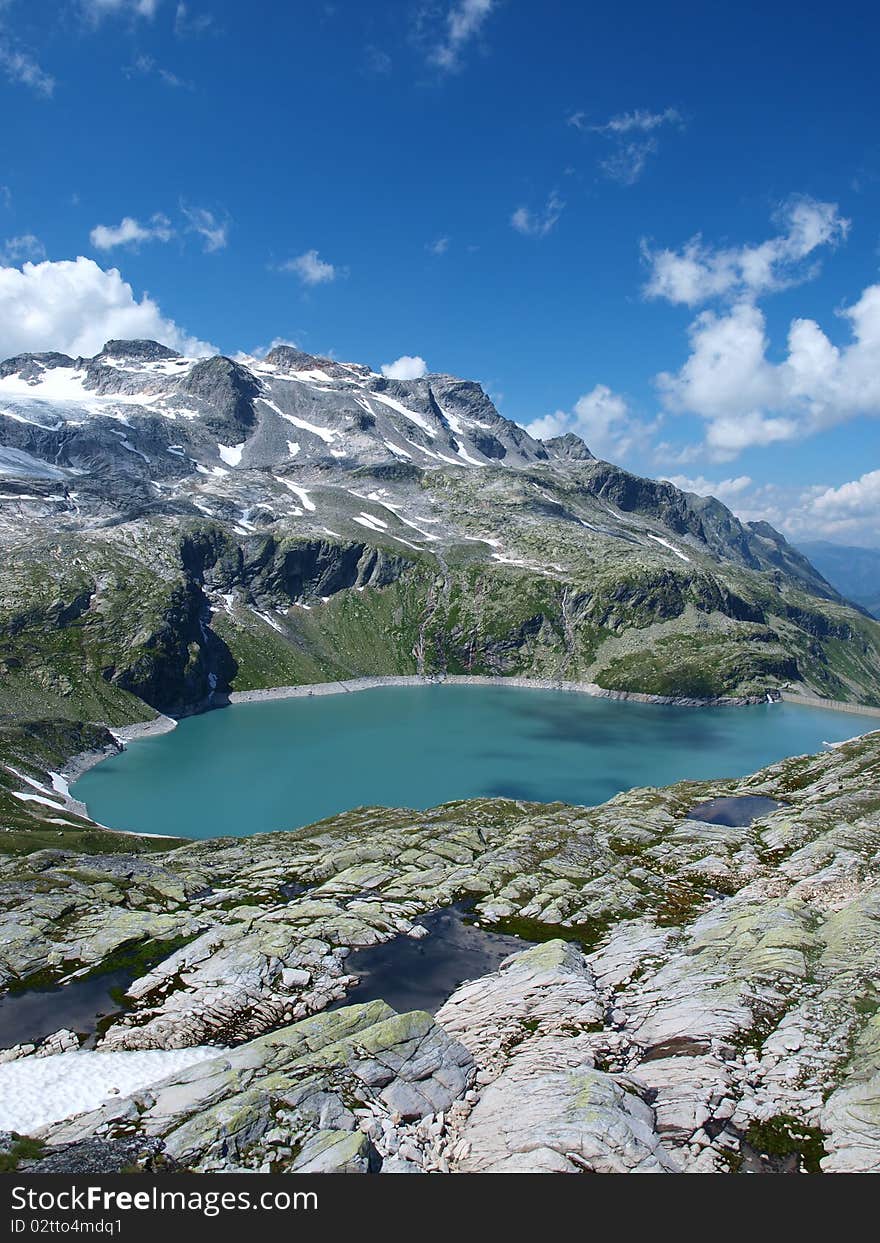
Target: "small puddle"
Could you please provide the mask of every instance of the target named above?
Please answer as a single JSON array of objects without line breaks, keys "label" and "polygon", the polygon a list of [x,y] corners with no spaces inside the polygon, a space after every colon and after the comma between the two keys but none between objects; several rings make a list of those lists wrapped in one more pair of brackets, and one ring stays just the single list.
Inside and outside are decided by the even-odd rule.
[{"label": "small puddle", "polygon": [[303,895],[312,887],[298,882],[284,882],[279,887],[279,892],[286,900],[291,900]]},{"label": "small puddle", "polygon": [[122,1013],[128,1008],[121,999],[121,995],[134,979],[136,974],[129,968],[118,968],[64,984],[57,984],[4,994],[0,999],[0,1048],[8,1048],[18,1044],[35,1043],[62,1029],[72,1030],[85,1039],[84,1048],[94,1048],[99,1031],[106,1027],[108,1020]]},{"label": "small puddle", "polygon": [[718,797],[699,804],[686,814],[687,819],[732,827],[742,827],[750,825],[757,819],[787,805],[765,796],[745,795]]},{"label": "small puddle", "polygon": [[470,903],[461,902],[427,915],[417,920],[430,934],[417,940],[404,934],[382,944],[353,951],[346,961],[346,971],[360,977],[360,983],[351,989],[345,997],[333,1003],[332,1009],[381,999],[401,1014],[415,1009],[434,1013],[463,982],[492,972],[510,955],[526,949],[532,943],[518,937],[488,931],[466,920],[473,919]]}]

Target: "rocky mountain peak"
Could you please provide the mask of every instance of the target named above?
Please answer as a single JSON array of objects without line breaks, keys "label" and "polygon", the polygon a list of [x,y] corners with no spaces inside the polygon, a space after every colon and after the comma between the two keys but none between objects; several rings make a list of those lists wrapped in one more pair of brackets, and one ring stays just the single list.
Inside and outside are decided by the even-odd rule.
[{"label": "rocky mountain peak", "polygon": [[119,359],[130,359],[140,361],[156,361],[183,357],[179,352],[153,340],[143,339],[111,339],[105,343],[97,358],[105,357]]},{"label": "rocky mountain peak", "polygon": [[[364,528],[405,547],[430,548],[462,540],[485,543],[490,559],[524,565],[532,561],[503,547],[497,531],[519,532],[528,545],[550,527],[572,554],[557,554],[552,564],[562,565],[592,540],[610,541],[609,548],[683,566],[699,557],[778,575],[821,597],[836,599],[836,592],[782,537],[764,522],[745,526],[719,501],[683,493],[668,483],[640,478],[594,457],[582,439],[572,433],[542,441],[501,415],[479,382],[438,372],[408,381],[380,375],[367,366],[338,362],[281,344],[259,359],[218,355],[194,361],[153,340],[112,340],[91,360],[51,352],[20,355],[0,365],[0,446],[12,505],[20,507],[19,494],[38,495],[30,480],[51,480],[35,502],[53,518],[59,507],[80,522],[145,512],[195,514],[230,521],[238,534],[294,519],[304,529],[361,536]],[[438,515],[438,485],[453,511]],[[67,480],[77,499],[69,504],[58,485]],[[421,516],[425,495],[434,492],[433,511]],[[324,490],[320,507],[309,491]]]},{"label": "rocky mountain peak", "polygon": [[291,372],[318,370],[334,365],[329,359],[307,353],[294,346],[284,344],[276,346],[269,350],[263,359],[264,363],[280,370]]},{"label": "rocky mountain peak", "polygon": [[74,367],[74,360],[66,354],[51,352],[36,352],[20,354],[0,362],[0,379],[15,375],[26,380],[38,379],[44,371],[59,367]]},{"label": "rocky mountain peak", "polygon": [[551,449],[556,456],[581,461],[595,460],[595,457],[581,437],[569,431],[563,435],[546,439],[543,443]]}]

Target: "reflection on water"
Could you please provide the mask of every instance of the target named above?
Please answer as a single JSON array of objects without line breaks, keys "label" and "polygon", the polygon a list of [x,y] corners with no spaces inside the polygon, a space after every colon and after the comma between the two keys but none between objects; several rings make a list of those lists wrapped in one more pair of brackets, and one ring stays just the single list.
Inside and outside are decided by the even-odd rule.
[{"label": "reflection on water", "polygon": [[424,916],[419,922],[430,934],[418,940],[403,934],[386,943],[354,951],[345,963],[347,971],[360,977],[360,983],[332,1008],[382,999],[399,1013],[423,1009],[433,1014],[462,982],[493,972],[504,959],[527,948],[530,943],[517,937],[490,932],[466,920],[470,904],[459,903]]},{"label": "reflection on water", "polygon": [[748,826],[760,817],[778,809],[786,805],[764,796],[740,795],[741,796],[718,797],[699,804],[686,814],[688,819],[709,823],[733,827]]}]

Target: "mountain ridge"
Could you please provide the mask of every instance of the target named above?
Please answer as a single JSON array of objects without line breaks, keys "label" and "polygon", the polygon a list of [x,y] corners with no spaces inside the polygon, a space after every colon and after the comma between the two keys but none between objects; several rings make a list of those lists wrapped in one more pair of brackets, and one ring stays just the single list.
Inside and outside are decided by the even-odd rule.
[{"label": "mountain ridge", "polygon": [[0,540],[7,568],[0,594],[0,713],[13,722],[43,719],[124,725],[158,712],[181,715],[220,703],[232,691],[378,675],[484,674],[594,683],[612,691],[706,700],[762,696],[789,684],[840,701],[880,703],[880,625],[852,607],[780,533],[763,523],[742,524],[723,504],[603,463],[573,436],[542,442],[499,414],[478,383],[445,375],[395,381],[357,363],[337,363],[281,345],[261,359],[184,357],[152,341],[111,341],[91,360],[52,353],[16,356],[0,365]]},{"label": "mountain ridge", "polygon": [[[42,435],[27,434],[27,415],[0,404],[4,447],[42,459],[53,451],[53,465],[78,469],[77,439],[91,435],[113,415],[113,400],[123,403],[123,414],[114,417],[131,426],[132,416],[146,424],[152,414],[177,422],[178,411],[212,434],[245,436],[232,446],[216,442],[214,453],[205,437],[193,437],[191,466],[218,473],[230,467],[287,469],[305,463],[323,473],[347,456],[347,449],[331,447],[342,438],[338,415],[340,406],[351,420],[344,428],[357,468],[407,460],[427,469],[439,461],[446,465],[525,467],[543,462],[564,466],[600,462],[574,433],[544,441],[533,439],[521,426],[501,416],[478,384],[439,372],[411,381],[391,380],[360,364],[344,364],[281,345],[251,363],[221,355],[192,360],[157,342],[110,340],[94,358],[74,358],[57,352],[22,354],[0,363],[0,400],[17,397],[20,405],[47,403],[63,410],[65,402],[87,407],[89,422],[73,418],[51,429],[32,421]],[[777,531],[762,523],[742,524],[721,502],[680,491],[668,482],[642,479],[607,462],[603,479],[596,475],[593,491],[629,511],[641,504],[674,529],[694,534],[720,555],[733,548],[751,568],[779,568],[800,578],[814,593],[833,598],[839,596]],[[117,442],[107,441],[99,447],[129,466],[119,448],[150,458],[137,443],[115,433]],[[310,424],[301,411],[303,405],[336,417],[337,426]],[[272,379],[290,396],[292,383],[299,401],[277,406]],[[294,426],[298,440],[278,441],[278,417]],[[182,458],[182,447],[161,439],[151,447]],[[196,408],[173,407],[175,394],[195,401]],[[434,443],[440,431],[446,431],[445,455]],[[375,435],[378,413],[385,417],[384,434]],[[52,372],[67,372],[58,386]],[[449,401],[456,409],[443,410],[439,401]],[[9,418],[19,421],[19,429],[9,427]],[[165,461],[159,476],[170,471]]]}]

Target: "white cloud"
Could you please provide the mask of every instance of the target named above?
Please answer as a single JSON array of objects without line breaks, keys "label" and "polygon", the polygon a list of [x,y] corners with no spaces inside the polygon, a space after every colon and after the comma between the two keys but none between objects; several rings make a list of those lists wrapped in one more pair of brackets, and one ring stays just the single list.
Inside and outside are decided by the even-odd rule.
[{"label": "white cloud", "polygon": [[21,352],[55,350],[75,356],[96,354],[108,338],[152,338],[188,354],[208,354],[216,352],[212,345],[194,338],[162,314],[156,302],[146,294],[138,300],[117,269],[103,269],[91,259],[80,256],[75,260],[23,264],[22,268],[0,267],[0,357],[5,358]]},{"label": "white cloud", "polygon": [[229,220],[219,220],[210,210],[181,204],[181,209],[188,222],[188,231],[198,233],[203,238],[203,248],[206,253],[213,253],[225,248],[228,244]]},{"label": "white cloud", "polygon": [[600,163],[601,169],[609,179],[626,186],[634,185],[640,178],[647,164],[649,157],[659,149],[655,139],[649,138],[644,140],[621,143],[615,151]]},{"label": "white cloud", "polygon": [[597,132],[619,135],[635,132],[650,133],[667,124],[681,124],[683,119],[678,109],[670,107],[658,113],[637,109],[614,116],[603,124],[591,127]]},{"label": "white cloud", "polygon": [[580,397],[570,412],[558,410],[528,424],[526,430],[535,438],[546,439],[572,432],[580,436],[595,455],[613,461],[620,461],[632,453],[644,450],[658,422],[646,423],[633,415],[625,399],[605,385],[597,384],[590,392]]},{"label": "white cloud", "polygon": [[729,504],[748,490],[753,484],[752,478],[747,475],[713,481],[707,479],[702,475],[695,478],[679,475],[668,475],[662,477],[681,490],[698,494],[702,496],[712,496],[724,503]]},{"label": "white cloud", "polygon": [[173,88],[191,91],[195,90],[195,84],[191,81],[181,77],[158,64],[152,56],[142,54],[137,56],[129,67],[122,69],[125,76],[130,78],[136,75],[144,77],[156,76],[166,85]]},{"label": "white cloud", "polygon": [[699,235],[689,240],[680,251],[666,249],[653,251],[647,242],[642,242],[642,253],[651,270],[644,292],[645,296],[691,306],[719,297],[754,298],[808,279],[816,271],[804,262],[820,246],[837,244],[846,237],[850,222],[841,216],[836,204],[801,198],[789,202],[775,216],[783,232],[760,244],[715,249],[704,244]]},{"label": "white cloud", "polygon": [[177,4],[174,21],[174,33],[179,38],[199,36],[207,32],[213,25],[213,17],[208,14],[191,12],[188,4],[182,2]]},{"label": "white cloud", "polygon": [[709,311],[701,313],[690,327],[690,356],[677,374],[661,373],[656,380],[666,407],[671,411],[697,414],[707,421],[706,444],[715,460],[729,460],[746,447],[795,440],[859,416],[880,416],[880,284],[867,287],[854,305],[838,313],[849,326],[852,340],[842,348],[834,345],[813,319],[793,319],[788,332],[787,354],[779,364],[769,360],[764,314],[751,303],[739,303],[723,316]]},{"label": "white cloud", "polygon": [[855,520],[863,521],[869,514],[873,514],[875,521],[880,518],[880,468],[862,475],[859,479],[848,482],[838,487],[825,489],[811,500],[811,510],[826,521],[845,523]]},{"label": "white cloud", "polygon": [[635,184],[641,176],[649,159],[659,148],[657,133],[665,126],[672,125],[682,127],[684,122],[681,113],[671,106],[659,112],[638,109],[616,115],[601,124],[588,125],[584,111],[573,112],[567,119],[568,124],[580,130],[600,134],[615,144],[610,154],[600,162],[600,168],[608,178],[627,186]]},{"label": "white cloud", "polygon": [[797,505],[787,504],[778,515],[780,525],[794,539],[819,537],[880,548],[880,470],[876,469],[836,487],[814,487],[804,491]]},{"label": "white cloud", "polygon": [[55,87],[55,80],[52,75],[43,70],[36,60],[27,52],[10,44],[7,40],[0,38],[0,70],[11,82],[26,86],[37,94],[47,98],[53,95]]},{"label": "white cloud", "polygon": [[118,225],[112,226],[98,225],[90,231],[90,243],[97,249],[107,250],[120,246],[130,245],[135,246],[148,241],[168,242],[174,235],[169,219],[161,214],[155,214],[148,224],[144,225],[134,218],[129,216],[124,217]]},{"label": "white cloud", "polygon": [[81,0],[81,7],[86,16],[96,24],[104,18],[110,16],[131,16],[152,19],[158,10],[161,0]]},{"label": "white cloud", "polygon": [[440,256],[444,254],[448,251],[450,240],[448,236],[442,236],[437,238],[432,242],[427,244],[427,249],[436,256]]},{"label": "white cloud", "polygon": [[32,234],[26,234],[7,239],[0,249],[0,264],[7,265],[19,264],[27,260],[40,260],[46,257],[45,247],[39,238]]},{"label": "white cloud", "polygon": [[463,52],[469,43],[478,36],[491,12],[498,6],[498,0],[458,0],[449,9],[445,17],[441,31],[434,39],[428,54],[429,63],[446,72],[455,72],[461,68]]},{"label": "white cloud", "polygon": [[387,378],[402,380],[413,380],[423,378],[428,372],[427,364],[424,359],[418,356],[409,356],[403,355],[390,364],[383,364],[381,368],[382,374]]},{"label": "white cloud", "polygon": [[534,212],[524,206],[519,207],[511,214],[510,223],[512,228],[523,235],[541,238],[547,235],[555,226],[565,206],[566,205],[554,191],[548,198],[541,212]]},{"label": "white cloud", "polygon": [[294,273],[304,285],[312,286],[333,281],[337,275],[337,270],[334,265],[321,259],[316,249],[310,249],[297,257],[287,261],[280,266],[280,270]]},{"label": "white cloud", "polygon": [[[835,486],[820,484],[801,485],[755,484],[725,496],[713,491],[715,484],[707,489],[724,502],[744,521],[767,521],[794,542],[819,538],[874,547],[880,546],[880,470],[873,470],[854,480]],[[682,485],[677,478],[671,476],[671,482]]]}]

